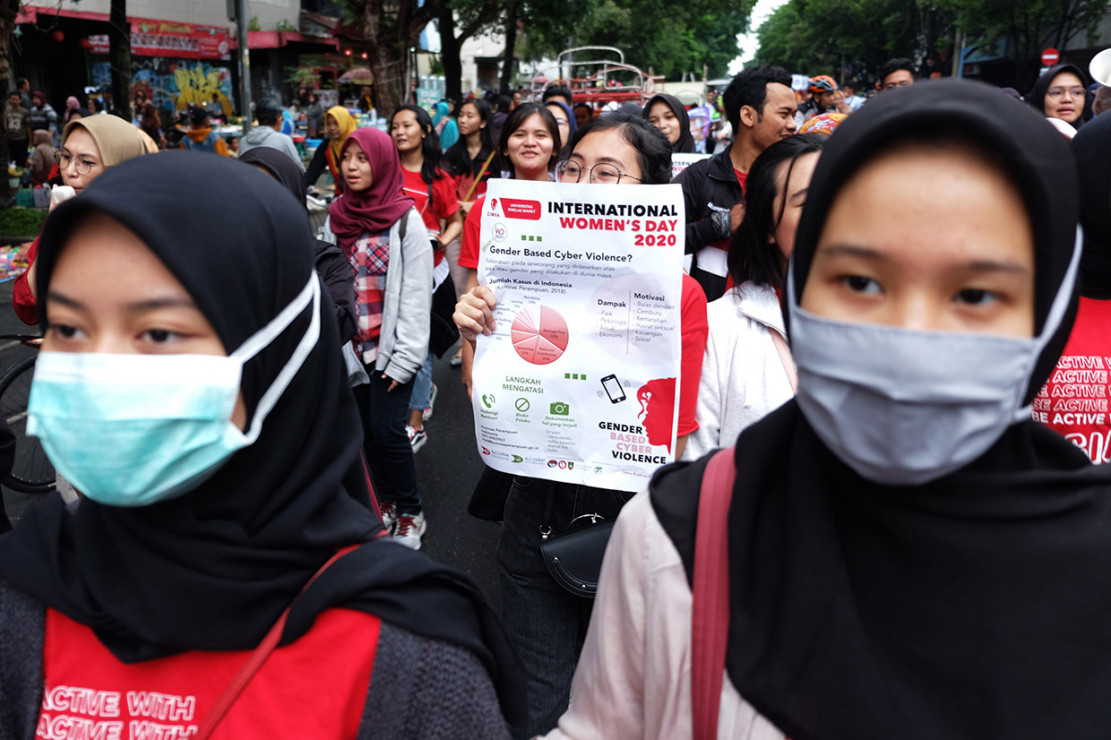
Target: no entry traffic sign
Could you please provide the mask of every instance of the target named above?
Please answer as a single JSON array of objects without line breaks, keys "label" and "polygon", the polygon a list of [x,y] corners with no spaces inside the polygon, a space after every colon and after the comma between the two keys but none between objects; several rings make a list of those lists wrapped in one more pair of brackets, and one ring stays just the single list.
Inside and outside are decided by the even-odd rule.
[{"label": "no entry traffic sign", "polygon": [[1060,58],[1060,54],[1058,50],[1054,48],[1046,48],[1041,55],[1041,61],[1044,66],[1048,67],[1057,64]]}]

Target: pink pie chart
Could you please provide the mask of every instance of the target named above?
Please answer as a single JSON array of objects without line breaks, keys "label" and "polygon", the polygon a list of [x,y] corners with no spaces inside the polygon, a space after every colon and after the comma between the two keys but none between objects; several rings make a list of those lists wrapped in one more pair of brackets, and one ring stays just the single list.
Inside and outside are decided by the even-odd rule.
[{"label": "pink pie chart", "polygon": [[542,365],[549,364],[560,358],[567,346],[569,333],[566,321],[556,310],[546,307],[524,309],[515,316],[511,328],[511,337],[515,351],[523,359],[531,364]]}]

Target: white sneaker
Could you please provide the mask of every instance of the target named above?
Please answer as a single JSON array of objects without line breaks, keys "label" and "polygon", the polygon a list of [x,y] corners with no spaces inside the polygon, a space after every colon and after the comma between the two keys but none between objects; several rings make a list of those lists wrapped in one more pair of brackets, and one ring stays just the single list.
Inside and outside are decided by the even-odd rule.
[{"label": "white sneaker", "polygon": [[430,396],[427,408],[424,409],[422,415],[422,420],[426,421],[430,419],[433,413],[433,409],[438,393],[438,388],[436,384],[432,382],[431,387]]},{"label": "white sneaker", "polygon": [[428,436],[423,428],[417,429],[409,425],[406,425],[406,429],[413,452],[416,453],[428,440]]},{"label": "white sneaker", "polygon": [[394,538],[402,544],[415,550],[419,550],[421,546],[421,539],[426,529],[426,522],[423,513],[412,515],[401,514],[397,518],[393,534]]},{"label": "white sneaker", "polygon": [[383,524],[388,533],[393,534],[397,517],[397,511],[396,507],[393,503],[385,502],[379,502],[379,507],[381,512]]}]

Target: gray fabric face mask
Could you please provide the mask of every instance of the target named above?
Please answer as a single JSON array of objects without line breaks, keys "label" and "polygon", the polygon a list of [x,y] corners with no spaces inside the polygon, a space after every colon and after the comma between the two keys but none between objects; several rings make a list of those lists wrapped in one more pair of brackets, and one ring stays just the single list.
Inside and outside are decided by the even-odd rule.
[{"label": "gray fabric face mask", "polygon": [[1030,418],[1030,406],[1022,403],[1039,357],[1065,317],[1077,275],[1082,243],[1079,228],[1073,256],[1040,335],[1031,339],[955,332],[919,331],[888,326],[831,321],[803,311],[797,304],[792,273],[787,279],[791,350],[799,375],[797,401],[806,420],[835,455],[864,478],[886,485],[921,485],[951,473],[978,458],[997,441],[1011,424]]}]

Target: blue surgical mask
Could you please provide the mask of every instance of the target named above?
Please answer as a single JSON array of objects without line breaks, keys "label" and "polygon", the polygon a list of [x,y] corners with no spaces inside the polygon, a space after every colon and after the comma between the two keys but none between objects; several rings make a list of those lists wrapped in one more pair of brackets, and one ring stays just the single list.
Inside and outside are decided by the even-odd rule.
[{"label": "blue surgical mask", "polygon": [[1039,337],[1032,338],[992,336],[970,333],[912,330],[890,326],[832,321],[811,314],[798,307],[792,276],[787,277],[792,353],[799,375],[797,403],[815,433],[836,456],[864,478],[886,485],[921,485],[960,469],[986,452],[1012,424],[1030,418],[1030,405],[1023,402],[1040,356],[1065,318],[1077,276],[1082,244],[1079,229],[1071,262]]},{"label": "blue surgical mask", "polygon": [[[315,272],[300,294],[268,324],[228,356],[198,355],[160,355],[42,352],[37,360],[28,408],[28,433],[38,437],[56,470],[88,498],[109,506],[138,507],[181,496],[212,476],[235,452],[256,442],[264,422],[318,341],[320,290]],[[243,365],[279,336],[312,303],[310,326],[282,370],[258,402],[249,428],[244,433],[231,420],[240,392]]]}]

